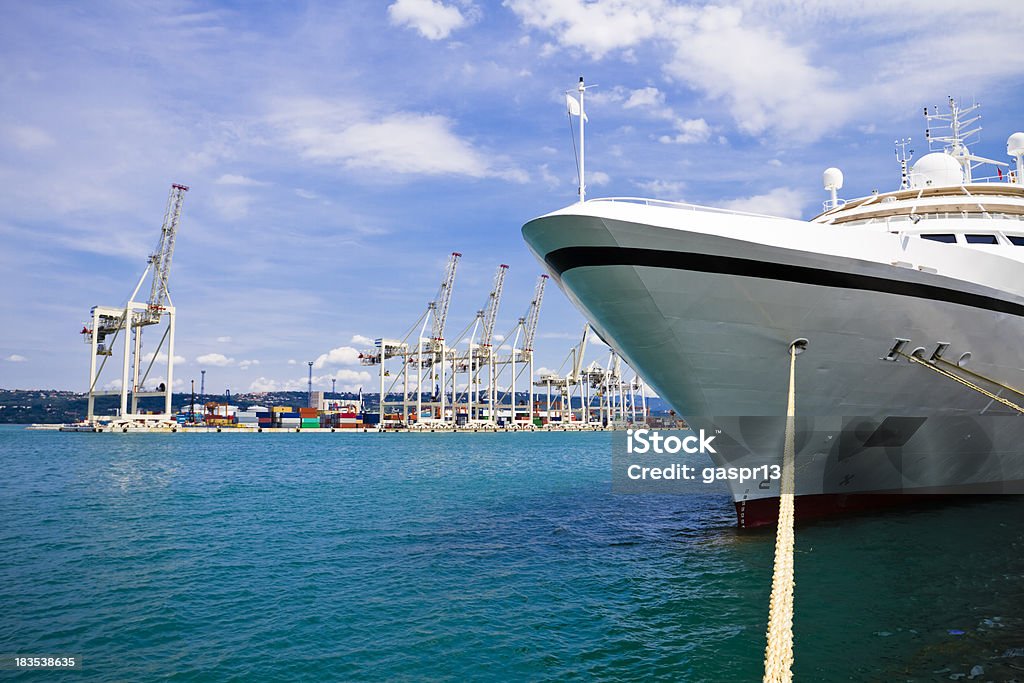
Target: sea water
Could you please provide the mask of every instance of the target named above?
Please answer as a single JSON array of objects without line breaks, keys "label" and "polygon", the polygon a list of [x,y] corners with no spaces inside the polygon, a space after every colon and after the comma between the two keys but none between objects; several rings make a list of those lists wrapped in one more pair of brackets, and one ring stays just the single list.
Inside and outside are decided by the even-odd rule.
[{"label": "sea water", "polygon": [[[80,671],[0,672],[0,680],[140,681],[168,677],[181,681],[402,680],[758,680],[761,676],[773,556],[774,532],[738,532],[732,502],[721,496],[618,495],[611,493],[609,433],[456,434],[65,434],[0,427],[0,654],[80,656]],[[996,498],[822,522],[796,528],[795,671],[798,680],[955,680],[973,671],[980,680],[1008,680],[1024,672],[1024,499]]]}]

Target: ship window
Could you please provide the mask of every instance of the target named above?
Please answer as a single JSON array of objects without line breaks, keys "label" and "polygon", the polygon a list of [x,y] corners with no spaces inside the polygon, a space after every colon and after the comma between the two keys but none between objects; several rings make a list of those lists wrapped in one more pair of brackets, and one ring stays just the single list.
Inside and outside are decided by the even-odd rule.
[{"label": "ship window", "polygon": [[1017,246],[1024,246],[1024,236],[1009,235],[1007,236],[1011,243]]},{"label": "ship window", "polygon": [[995,235],[985,234],[966,234],[965,237],[968,244],[997,244],[998,242]]},{"label": "ship window", "polygon": [[953,234],[922,234],[921,237],[928,240],[945,243],[956,243],[956,236]]}]

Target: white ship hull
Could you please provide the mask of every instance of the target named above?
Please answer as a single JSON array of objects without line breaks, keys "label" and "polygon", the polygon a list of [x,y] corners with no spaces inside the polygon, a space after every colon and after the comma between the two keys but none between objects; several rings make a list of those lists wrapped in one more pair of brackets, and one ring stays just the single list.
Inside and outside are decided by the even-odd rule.
[{"label": "white ship hull", "polygon": [[[906,354],[922,346],[925,359],[944,343],[943,358],[955,362],[968,353],[971,370],[1014,387],[1024,384],[1024,265],[986,249],[957,248],[886,229],[869,230],[652,203],[591,200],[529,222],[522,230],[527,243],[605,340],[693,426],[723,424],[723,417],[786,415],[789,345],[805,337],[810,347],[797,360],[797,415],[817,418],[813,428],[823,442],[811,445],[800,495],[839,494],[836,482],[846,478],[850,493],[936,492],[1003,490],[1003,483],[1024,481],[1024,420],[1012,409],[920,365],[903,360],[883,360],[898,339],[908,340]],[[899,446],[870,446],[838,460],[838,444],[844,428],[865,442],[887,417],[925,417],[911,432],[893,437]],[[984,464],[965,465],[963,435],[987,433],[990,443]],[[775,485],[734,489],[738,510],[751,501],[778,497]],[[892,448],[900,448],[902,473],[894,478]],[[779,453],[758,452],[751,448],[751,458],[779,458]],[[912,459],[912,477],[905,471]]]}]

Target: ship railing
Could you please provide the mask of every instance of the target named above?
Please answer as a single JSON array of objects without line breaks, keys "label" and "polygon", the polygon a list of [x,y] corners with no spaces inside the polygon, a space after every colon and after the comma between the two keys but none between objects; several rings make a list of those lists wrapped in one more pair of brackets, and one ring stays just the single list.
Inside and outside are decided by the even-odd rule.
[{"label": "ship railing", "polygon": [[671,201],[634,197],[603,197],[587,200],[589,202],[608,202],[629,203],[691,211],[696,212],[718,213],[722,214],[755,217],[759,218],[782,219],[783,217],[736,210],[715,207],[711,207]]},{"label": "ship railing", "polygon": [[844,199],[838,198],[836,200],[828,199],[823,202],[824,213],[843,206],[848,202]]},{"label": "ship railing", "polygon": [[972,177],[972,183],[993,183],[1016,184],[1015,171],[1009,171],[999,175],[979,177]]}]

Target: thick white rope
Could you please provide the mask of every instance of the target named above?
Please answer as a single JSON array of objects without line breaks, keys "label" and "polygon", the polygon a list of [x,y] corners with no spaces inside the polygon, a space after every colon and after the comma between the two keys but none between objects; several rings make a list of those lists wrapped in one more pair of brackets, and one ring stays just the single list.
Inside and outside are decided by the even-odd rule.
[{"label": "thick white rope", "polygon": [[766,645],[764,683],[774,683],[792,680],[793,642],[794,549],[795,545],[794,526],[795,393],[795,362],[797,350],[795,346],[790,349],[791,357],[787,417],[782,472],[780,483],[779,512],[776,540],[773,577]]}]

